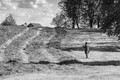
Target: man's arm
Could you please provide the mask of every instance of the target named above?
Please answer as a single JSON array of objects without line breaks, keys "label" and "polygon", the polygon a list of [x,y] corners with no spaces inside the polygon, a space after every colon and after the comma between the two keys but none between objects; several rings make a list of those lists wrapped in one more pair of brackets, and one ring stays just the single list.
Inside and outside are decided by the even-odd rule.
[{"label": "man's arm", "polygon": [[85,45],[81,46],[84,48],[85,48]]}]

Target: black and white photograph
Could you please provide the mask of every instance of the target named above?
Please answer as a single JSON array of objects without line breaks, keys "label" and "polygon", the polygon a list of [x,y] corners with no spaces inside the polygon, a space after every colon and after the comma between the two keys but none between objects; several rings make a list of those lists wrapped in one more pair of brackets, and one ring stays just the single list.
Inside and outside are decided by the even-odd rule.
[{"label": "black and white photograph", "polygon": [[120,80],[120,0],[0,0],[0,80]]}]

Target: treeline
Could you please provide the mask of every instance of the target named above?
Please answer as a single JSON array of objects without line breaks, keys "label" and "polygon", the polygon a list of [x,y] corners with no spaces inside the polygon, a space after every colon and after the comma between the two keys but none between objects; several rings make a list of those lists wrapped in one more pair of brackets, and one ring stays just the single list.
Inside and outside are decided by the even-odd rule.
[{"label": "treeline", "polygon": [[94,25],[98,25],[96,26],[104,31],[102,32],[108,32],[108,35],[114,35],[119,36],[120,32],[120,26],[119,28],[120,22],[120,0],[61,0],[58,4],[61,10],[61,12],[59,13],[57,13],[56,17],[53,18],[52,23],[53,25],[61,27],[64,26],[62,27],[67,27],[72,26],[70,27],[75,28],[76,25],[78,28],[82,26],[81,25],[83,22],[85,26],[87,24],[89,25],[86,27],[93,28]]}]

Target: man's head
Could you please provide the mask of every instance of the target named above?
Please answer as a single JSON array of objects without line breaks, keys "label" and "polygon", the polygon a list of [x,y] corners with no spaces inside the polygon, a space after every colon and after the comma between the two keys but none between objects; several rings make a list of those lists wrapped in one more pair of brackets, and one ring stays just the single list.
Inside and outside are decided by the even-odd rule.
[{"label": "man's head", "polygon": [[87,42],[84,43],[87,45]]}]

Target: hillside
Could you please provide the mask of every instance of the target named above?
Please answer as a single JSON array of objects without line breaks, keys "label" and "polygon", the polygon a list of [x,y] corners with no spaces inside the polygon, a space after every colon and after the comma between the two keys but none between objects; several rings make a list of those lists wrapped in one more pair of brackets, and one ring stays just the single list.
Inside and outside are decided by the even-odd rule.
[{"label": "hillside", "polygon": [[0,26],[0,45],[7,41],[7,40],[12,38],[14,36],[22,32],[26,27],[24,26]]},{"label": "hillside", "polygon": [[[88,29],[72,30],[66,30],[66,32],[60,28],[59,32],[52,28],[44,28],[38,29],[28,28],[24,28],[24,29],[20,31],[16,34],[10,38],[7,38],[5,42],[0,46],[1,55],[0,72],[0,80],[17,80],[15,79],[22,80],[37,80],[41,79],[45,80],[49,79],[50,80],[58,79],[59,77],[59,80],[88,80],[115,80],[120,79],[119,75],[120,73],[118,72],[120,68],[119,65],[120,65],[119,42],[116,37],[109,37],[105,34],[101,33],[101,31],[95,29],[91,30],[92,29],[86,30]],[[86,41],[88,42],[90,47],[91,47],[91,50],[89,54],[89,58],[87,60],[85,57],[82,46]],[[55,46],[59,46],[59,48],[57,47]],[[13,32],[14,34],[14,29]],[[30,76],[35,76],[33,77]]]},{"label": "hillside", "polygon": [[89,30],[88,28],[88,30],[86,29],[84,30],[72,30],[74,31],[70,30],[68,30],[66,31],[70,33],[62,40],[63,45],[64,44],[66,43],[67,45],[68,43],[75,44],[82,44],[86,42],[90,43],[91,45],[92,46],[96,44],[102,43],[100,44],[113,43],[117,43],[118,41],[116,37],[109,37],[105,34],[101,32],[101,31],[97,29],[93,29]]}]

